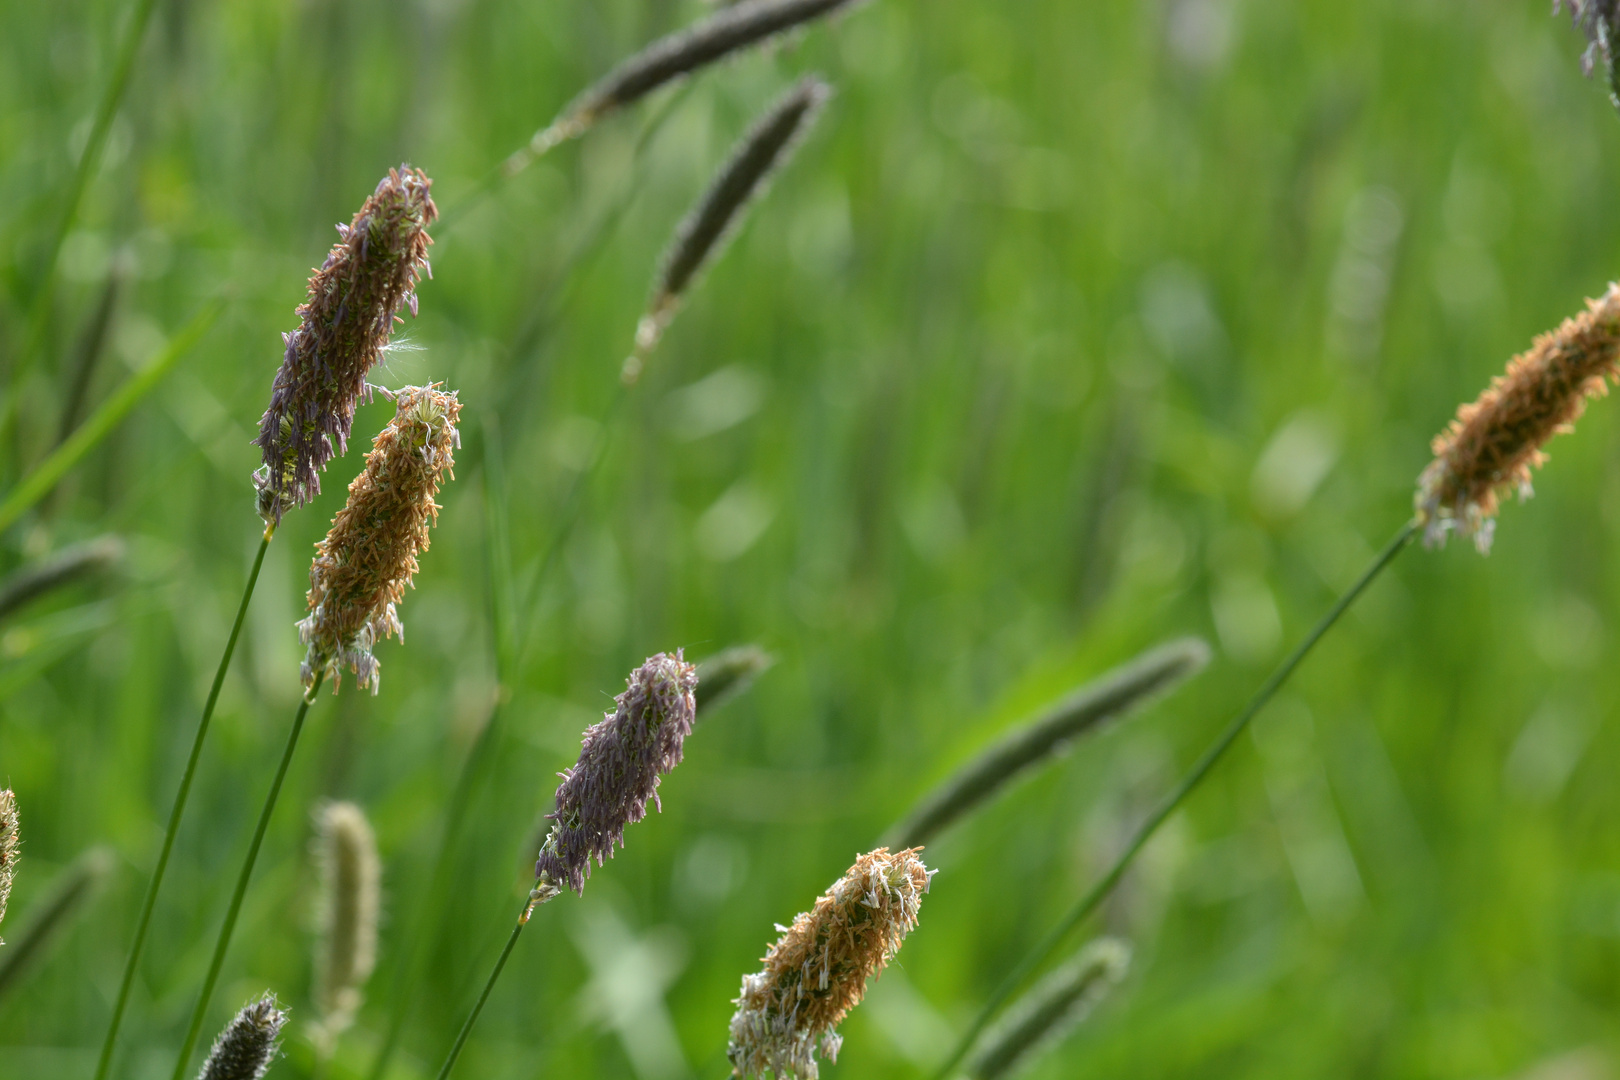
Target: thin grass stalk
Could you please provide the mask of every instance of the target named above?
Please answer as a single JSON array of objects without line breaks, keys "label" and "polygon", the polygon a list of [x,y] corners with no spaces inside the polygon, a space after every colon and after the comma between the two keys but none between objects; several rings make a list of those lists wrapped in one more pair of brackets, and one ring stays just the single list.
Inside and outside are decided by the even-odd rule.
[{"label": "thin grass stalk", "polygon": [[108,849],[95,848],[83,854],[65,869],[52,884],[47,894],[29,909],[25,923],[0,952],[0,1000],[17,985],[31,964],[42,958],[51,941],[68,927],[79,910],[111,873],[116,859]]},{"label": "thin grass stalk", "polygon": [[943,1065],[933,1075],[936,1080],[946,1080],[968,1052],[995,1014],[1036,970],[1046,963],[1067,937],[1111,892],[1142,848],[1168,818],[1202,782],[1247,727],[1250,721],[1271,699],[1318,642],[1374,580],[1417,535],[1422,525],[1416,519],[1408,521],[1266,680],[1179,783],[1140,826],[1110,868],[996,988]]},{"label": "thin grass stalk", "polygon": [[1034,720],[1012,731],[917,803],[913,810],[887,833],[883,843],[893,850],[920,846],[1045,759],[1063,752],[1073,739],[1175,687],[1202,669],[1209,662],[1209,646],[1197,638],[1187,638],[1155,648],[1077,689]]},{"label": "thin grass stalk", "polygon": [[853,6],[860,0],[746,0],[714,14],[692,26],[662,37],[627,59],[575,98],[550,125],[536,133],[527,146],[510,156],[503,168],[510,177],[556,146],[581,135],[603,117],[633,103],[669,82],[688,76],[732,54],[829,15],[839,9]]},{"label": "thin grass stalk", "polygon": [[55,555],[18,571],[0,585],[0,619],[4,619],[26,604],[48,593],[115,565],[124,555],[124,543],[116,535],[107,535],[62,550]]},{"label": "thin grass stalk", "polygon": [[227,642],[216,671],[192,745],[171,812],[158,858],[149,883],[138,920],[135,937],[128,956],[95,1074],[95,1080],[105,1080],[108,1074],[118,1035],[150,924],[159,890],[162,884],[196,771],[202,747],[207,735],[224,679],[229,668],[274,528],[267,524],[252,565]]},{"label": "thin grass stalk", "polygon": [[131,22],[122,42],[111,78],[102,96],[84,148],[69,186],[67,200],[46,252],[44,263],[38,272],[40,286],[34,297],[31,324],[22,349],[14,358],[5,402],[0,407],[0,437],[4,436],[16,416],[17,400],[23,381],[43,342],[53,304],[61,249],[76,220],[89,180],[99,165],[108,134],[128,87],[135,60],[157,0],[136,0]]},{"label": "thin grass stalk", "polygon": [[148,366],[128,380],[70,436],[60,444],[0,502],[0,531],[10,527],[30,508],[51,491],[66,473],[106,438],[135,405],[156,387],[178,362],[203,337],[223,308],[223,300],[216,299],[204,307],[170,342]]},{"label": "thin grass stalk", "polygon": [[67,396],[58,427],[57,443],[64,441],[78,424],[96,367],[104,352],[109,330],[123,283],[123,273],[115,267],[108,275],[96,307],[81,339]]},{"label": "thin grass stalk", "polygon": [[200,1035],[209,1003],[217,982],[264,837],[309,710],[326,674],[322,667],[314,673],[313,681],[299,703],[280,762],[266,797],[237,880],[225,918],[218,935],[212,958],[172,1075],[172,1080],[183,1080]]},{"label": "thin grass stalk", "polygon": [[461,1027],[449,1052],[437,1075],[437,1080],[447,1080],[521,933],[531,917],[534,906],[533,897],[525,899],[523,908],[505,944],[472,1009]]}]

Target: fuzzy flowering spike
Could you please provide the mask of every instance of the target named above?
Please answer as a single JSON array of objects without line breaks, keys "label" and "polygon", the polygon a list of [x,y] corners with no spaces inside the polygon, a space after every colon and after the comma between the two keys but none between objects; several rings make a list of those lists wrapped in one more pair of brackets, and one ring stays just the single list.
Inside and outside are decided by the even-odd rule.
[{"label": "fuzzy flowering spike", "polygon": [[374,833],[362,809],[352,802],[332,802],[321,807],[316,816],[317,831],[315,849],[320,881],[319,946],[316,957],[314,998],[320,1017],[314,1040],[323,1055],[329,1055],[337,1037],[351,1025],[362,1001],[362,989],[375,964],[378,923],[380,868]]},{"label": "fuzzy flowering spike", "polygon": [[660,653],[648,659],[627,678],[627,689],[615,699],[615,709],[584,733],[582,751],[575,766],[561,773],[552,825],[536,864],[536,900],[548,900],[566,887],[581,895],[593,857],[599,866],[622,844],[625,825],[643,820],[649,799],[661,810],[657,795],[661,777],[681,762],[684,738],[691,733],[695,712],[696,666],[685,662],[682,649],[673,654]]},{"label": "fuzzy flowering spike", "polygon": [[406,387],[394,393],[396,415],[377,436],[363,472],[351,483],[346,504],[335,516],[327,537],[317,544],[307,601],[310,614],[298,623],[301,640],[309,648],[301,671],[304,685],[311,688],[320,670],[331,674],[335,691],[344,666],[356,674],[359,685],[377,692],[380,665],[371,652],[375,642],[389,635],[404,639],[396,608],[418,567],[417,555],[429,548],[429,530],[440,508],[433,500],[445,475],[453,476],[453,450],[460,446],[456,422],[461,408],[454,392],[443,392],[434,386]]},{"label": "fuzzy flowering spike", "polygon": [[1554,435],[1569,430],[1585,409],[1586,399],[1607,393],[1607,380],[1620,379],[1620,285],[1612,285],[1599,300],[1589,300],[1586,311],[1536,338],[1532,348],[1514,358],[1477,400],[1459,407],[1456,419],[1431,443],[1435,458],[1420,476],[1414,501],[1418,523],[1424,526],[1426,543],[1442,543],[1450,529],[1472,538],[1482,554],[1489,552],[1500,494],[1516,491],[1523,499],[1531,494],[1531,469],[1546,460],[1540,447]]},{"label": "fuzzy flowering spike", "polygon": [[14,793],[9,789],[0,790],[0,922],[4,918],[18,859],[18,846],[19,820]]},{"label": "fuzzy flowering spike", "polygon": [[[1611,100],[1620,108],[1620,74],[1616,68],[1616,50],[1620,45],[1620,0],[1568,0],[1573,24],[1586,35],[1589,44],[1581,59],[1583,74],[1591,75],[1599,58],[1603,61],[1611,91]],[[1554,0],[1554,14],[1563,7],[1562,0]]]},{"label": "fuzzy flowering spike", "polygon": [[260,1080],[273,1062],[277,1052],[277,1038],[288,1017],[272,994],[266,993],[263,997],[244,1006],[216,1040],[198,1080]]},{"label": "fuzzy flowering spike", "polygon": [[340,239],[310,280],[307,300],[298,309],[302,326],[284,336],[285,352],[255,444],[262,449],[263,464],[254,476],[259,512],[268,524],[278,524],[285,509],[306,504],[320,491],[319,472],[335,453],[345,452],[357,403],[371,398],[366,376],[388,342],[402,307],[417,313],[416,286],[423,272],[430,276],[427,227],[438,215],[430,194],[431,180],[422,172],[403,165],[382,180],[348,226],[337,225]]},{"label": "fuzzy flowering spike", "polygon": [[728,1054],[735,1076],[818,1078],[816,1047],[834,1062],[841,1043],[835,1027],[862,999],[868,979],[880,973],[916,924],[922,897],[928,890],[932,874],[917,856],[918,847],[891,854],[886,847],[859,856],[853,867],[788,928],[776,927],[783,935],[763,957],[764,971],[744,976],[730,1031]]}]

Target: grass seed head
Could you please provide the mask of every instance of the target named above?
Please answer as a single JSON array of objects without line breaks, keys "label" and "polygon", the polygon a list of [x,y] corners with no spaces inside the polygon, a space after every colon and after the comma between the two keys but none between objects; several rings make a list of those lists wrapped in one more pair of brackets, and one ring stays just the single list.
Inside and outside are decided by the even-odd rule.
[{"label": "grass seed head", "polygon": [[375,964],[379,908],[379,862],[374,834],[361,808],[350,802],[332,802],[321,807],[317,814],[316,859],[319,875],[319,939],[316,961],[315,1003],[320,1015],[317,1041],[328,1054],[335,1038],[351,1025],[362,1001],[362,989]]},{"label": "grass seed head", "polygon": [[745,49],[856,4],[860,0],[743,0],[725,7],[694,25],[661,38],[625,60],[575,98],[552,124],[535,135],[529,146],[530,158],[585,132],[601,118],[636,101],[660,87]]},{"label": "grass seed head", "polygon": [[593,857],[599,867],[622,844],[625,826],[644,819],[649,799],[661,809],[657,794],[661,776],[681,762],[684,738],[691,732],[695,714],[696,669],[678,649],[674,655],[661,653],[647,659],[627,680],[627,689],[615,698],[615,708],[584,733],[582,750],[576,765],[560,774],[553,825],[541,849],[535,870],[540,900],[549,899],[565,887],[581,894]]},{"label": "grass seed head", "polygon": [[[1616,51],[1620,46],[1620,0],[1568,0],[1572,22],[1587,38],[1589,44],[1581,59],[1583,73],[1590,77],[1599,59],[1603,62],[1610,89],[1611,101],[1620,109],[1620,73],[1616,67]],[[1554,0],[1554,14],[1563,8],[1562,0]]]},{"label": "grass seed head", "polygon": [[199,1080],[260,1080],[273,1062],[277,1052],[277,1038],[287,1019],[287,1012],[282,1010],[273,994],[267,994],[243,1007],[217,1038],[199,1076]]},{"label": "grass seed head", "polygon": [[0,922],[3,922],[19,856],[19,819],[14,792],[8,788],[0,791]]},{"label": "grass seed head", "polygon": [[1435,458],[1420,476],[1415,497],[1416,516],[1430,545],[1442,543],[1450,530],[1472,538],[1482,554],[1489,551],[1501,494],[1515,492],[1523,499],[1531,494],[1531,470],[1546,460],[1541,448],[1553,435],[1570,430],[1589,399],[1607,393],[1607,382],[1620,376],[1620,285],[1611,285],[1601,298],[1588,301],[1587,310],[1536,338],[1531,348],[1513,359],[1476,401],[1460,406],[1455,420],[1431,443]]},{"label": "grass seed head", "polygon": [[789,159],[831,95],[830,85],[814,75],[805,77],[776,101],[738,142],[731,156],[678,228],[666,254],[646,312],[640,320],[636,335],[636,353],[626,370],[627,382],[640,372],[640,360],[655,347],[694,280],[729,239],[750,203],[767,188],[769,178]]},{"label": "grass seed head", "polygon": [[817,1078],[816,1049],[834,1061],[841,1043],[835,1027],[863,998],[868,979],[880,973],[916,924],[922,896],[928,891],[931,874],[912,848],[892,854],[885,847],[860,856],[850,870],[818,899],[810,912],[800,914],[765,955],[761,972],[744,976],[731,1027],[728,1054],[735,1075]]},{"label": "grass seed head", "polygon": [[389,635],[404,637],[395,607],[418,568],[417,555],[429,548],[429,530],[440,508],[433,500],[445,475],[453,476],[453,451],[460,446],[456,425],[460,408],[455,393],[440,391],[436,385],[404,388],[393,394],[397,413],[376,438],[363,472],[350,484],[347,502],[334,518],[327,537],[317,544],[307,599],[309,615],[297,625],[307,650],[301,673],[306,688],[312,686],[319,671],[330,673],[336,688],[344,666],[356,674],[359,685],[377,692],[380,665],[371,652],[375,642]]},{"label": "grass seed head", "polygon": [[366,376],[388,342],[402,307],[417,313],[416,285],[424,272],[430,276],[427,227],[438,215],[430,194],[431,180],[422,172],[403,165],[382,180],[348,226],[337,225],[340,239],[310,280],[307,300],[298,309],[301,327],[284,336],[285,352],[255,444],[262,449],[263,463],[254,476],[259,512],[268,524],[278,524],[285,509],[308,503],[320,490],[319,472],[335,453],[345,452],[357,403],[371,398]]},{"label": "grass seed head", "polygon": [[1014,1074],[1078,1025],[1115,984],[1125,977],[1132,953],[1129,944],[1116,938],[1101,938],[1089,943],[1009,1009],[1007,1020],[985,1036],[982,1048],[968,1070],[974,1080],[993,1080]]}]

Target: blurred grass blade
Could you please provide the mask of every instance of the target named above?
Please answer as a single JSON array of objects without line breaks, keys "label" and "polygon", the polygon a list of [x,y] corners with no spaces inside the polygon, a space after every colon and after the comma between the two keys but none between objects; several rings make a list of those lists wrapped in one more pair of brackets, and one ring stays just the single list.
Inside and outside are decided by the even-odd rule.
[{"label": "blurred grass blade", "polygon": [[33,300],[33,317],[22,351],[15,357],[9,377],[9,392],[0,411],[0,434],[6,430],[16,415],[17,397],[29,366],[42,345],[54,298],[57,268],[64,243],[76,220],[89,180],[99,165],[111,126],[127,90],[137,54],[157,0],[136,0],[129,25],[123,38],[113,73],[100,102],[68,191],[67,201],[47,249],[43,263],[37,272],[40,284]]},{"label": "blurred grass blade", "polygon": [[1208,645],[1198,638],[1184,638],[1162,645],[1084,685],[1028,723],[1012,731],[920,801],[913,810],[887,833],[885,844],[894,850],[922,845],[1044,759],[1064,751],[1072,739],[1174,687],[1201,670],[1211,657]]},{"label": "blurred grass blade", "polygon": [[1070,960],[1011,1007],[1008,1022],[987,1035],[981,1050],[967,1071],[972,1080],[998,1080],[1015,1072],[1071,1031],[1127,972],[1131,954],[1130,945],[1116,938],[1102,938],[1088,943]]},{"label": "blurred grass blade", "polygon": [[64,549],[55,555],[18,571],[0,585],[0,620],[5,618],[27,603],[49,592],[114,565],[122,559],[126,548],[123,541],[115,535],[108,535]]},{"label": "blurred grass blade", "polygon": [[112,320],[123,285],[123,274],[116,267],[109,272],[96,307],[81,336],[66,400],[58,426],[57,444],[65,441],[79,423],[92,379],[106,345]]},{"label": "blurred grass blade", "polygon": [[144,369],[131,378],[67,439],[62,442],[32,473],[21,481],[0,503],[0,531],[10,527],[19,517],[53,489],[63,476],[104,439],[141,399],[154,389],[185,354],[201,339],[223,309],[224,301],[217,298],[205,306]]},{"label": "blurred grass blade", "polygon": [[756,644],[744,644],[726,649],[699,663],[697,667],[699,681],[695,693],[697,713],[701,716],[747,690],[757,677],[774,665],[776,658]]},{"label": "blurred grass blade", "polygon": [[83,854],[59,874],[46,893],[30,907],[24,926],[0,947],[0,1000],[17,985],[30,968],[43,958],[51,942],[69,926],[83,904],[109,875],[117,862],[113,853],[106,848],[93,848]]}]

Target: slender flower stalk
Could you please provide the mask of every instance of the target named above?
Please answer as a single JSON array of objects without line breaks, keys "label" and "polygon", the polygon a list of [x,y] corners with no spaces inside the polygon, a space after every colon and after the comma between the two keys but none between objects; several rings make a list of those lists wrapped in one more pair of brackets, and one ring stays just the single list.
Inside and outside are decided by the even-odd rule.
[{"label": "slender flower stalk", "polygon": [[287,1012],[281,1009],[273,994],[267,993],[259,999],[243,1007],[217,1038],[199,1076],[199,1080],[261,1080],[276,1058],[279,1035],[288,1018]]},{"label": "slender flower stalk", "polygon": [[975,1057],[967,1072],[975,1080],[995,1080],[1015,1073],[1080,1024],[1109,990],[1124,978],[1132,955],[1128,944],[1112,937],[1093,940],[1011,1007],[1006,1023],[986,1034],[983,1048]]},{"label": "slender flower stalk", "polygon": [[20,821],[14,792],[9,788],[0,791],[0,923],[3,923],[19,857],[19,833]]},{"label": "slender flower stalk", "polygon": [[556,810],[550,815],[554,824],[542,846],[535,868],[536,881],[494,966],[437,1075],[439,1080],[448,1078],[521,933],[537,907],[570,889],[582,895],[593,857],[599,867],[622,844],[625,825],[643,820],[649,800],[661,810],[658,794],[660,778],[681,762],[685,737],[690,734],[696,712],[697,672],[679,649],[673,655],[661,653],[649,658],[628,677],[626,690],[615,698],[615,708],[585,732],[577,765],[564,771],[556,795]]},{"label": "slender flower stalk", "polygon": [[1434,461],[1421,473],[1414,502],[1428,544],[1443,543],[1449,530],[1472,537],[1480,553],[1489,553],[1501,494],[1515,492],[1524,499],[1531,494],[1531,470],[1547,460],[1541,448],[1553,435],[1568,431],[1584,410],[1588,398],[1605,395],[1608,381],[1620,379],[1620,285],[1611,285],[1601,298],[1588,301],[1587,310],[1536,338],[1531,348],[1513,359],[1476,401],[1462,405],[1450,426],[1433,440]]},{"label": "slender flower stalk", "polygon": [[915,808],[885,836],[885,843],[892,848],[921,846],[1046,758],[1064,751],[1074,738],[1172,689],[1207,665],[1210,654],[1209,645],[1196,638],[1184,638],[1149,651],[1072,692],[1027,724],[1015,729],[918,802]]},{"label": "slender flower stalk", "polygon": [[371,652],[375,642],[389,635],[404,639],[396,607],[418,568],[417,555],[429,548],[429,533],[440,508],[434,499],[446,474],[453,478],[453,453],[460,445],[456,423],[461,409],[454,392],[443,392],[434,386],[406,387],[394,394],[396,416],[377,436],[363,472],[351,483],[347,503],[335,516],[327,537],[317,544],[307,601],[310,614],[298,624],[301,640],[308,648],[301,675],[306,687],[313,686],[319,672],[332,676],[335,692],[345,667],[355,673],[359,686],[378,693],[381,665]]},{"label": "slender flower stalk", "polygon": [[285,352],[256,441],[264,461],[254,476],[260,515],[277,524],[286,508],[307,504],[320,490],[319,473],[332,456],[346,451],[356,405],[371,398],[366,376],[381,356],[404,307],[417,314],[416,286],[422,274],[432,275],[426,252],[431,240],[426,231],[437,215],[426,174],[404,165],[385,176],[348,225],[337,225],[340,239],[309,283],[308,299],[298,310],[302,326],[284,336]]},{"label": "slender flower stalk", "polygon": [[623,375],[626,383],[633,383],[677,311],[684,296],[705,266],[722,250],[750,203],[766,189],[770,176],[788,160],[830,96],[831,88],[817,76],[807,76],[776,101],[738,142],[732,155],[678,228],[666,254],[647,309],[638,324],[634,353],[626,363]]},{"label": "slender flower stalk", "polygon": [[511,176],[557,145],[584,133],[603,117],[638,100],[667,83],[690,74],[735,53],[856,4],[860,0],[742,0],[690,27],[661,38],[626,60],[575,98],[550,125],[535,134],[526,148],[509,157],[504,171]]},{"label": "slender flower stalk", "polygon": [[323,1057],[330,1055],[338,1037],[351,1025],[363,999],[362,990],[375,965],[380,889],[380,869],[374,833],[361,808],[350,801],[325,804],[318,812],[315,849],[319,878],[319,927],[314,1000],[320,1014],[314,1040]]},{"label": "slender flower stalk", "polygon": [[25,914],[25,920],[0,955],[0,999],[19,985],[30,968],[45,957],[52,943],[72,922],[74,917],[110,875],[116,864],[115,856],[107,848],[91,848],[63,870]]},{"label": "slender flower stalk", "polygon": [[885,847],[859,856],[852,868],[819,898],[810,912],[800,913],[764,955],[762,972],[743,976],[727,1052],[735,1076],[818,1078],[817,1049],[834,1062],[842,1041],[835,1028],[863,998],[868,980],[880,974],[917,922],[922,896],[928,891],[932,875],[912,848],[892,854]]},{"label": "slender flower stalk", "polygon": [[283,752],[264,802],[219,933],[201,991],[194,1007],[189,1026],[171,1080],[182,1080],[200,1035],[212,993],[217,983],[259,852],[307,716],[325,672],[317,673],[316,682],[300,700]]}]

